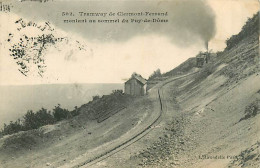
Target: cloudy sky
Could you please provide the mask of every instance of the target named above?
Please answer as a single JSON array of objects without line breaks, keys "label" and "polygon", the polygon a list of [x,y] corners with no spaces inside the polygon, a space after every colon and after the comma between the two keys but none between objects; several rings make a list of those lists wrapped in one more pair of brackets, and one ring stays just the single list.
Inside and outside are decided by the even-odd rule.
[{"label": "cloudy sky", "polygon": [[[79,1],[51,1],[46,3],[32,2],[23,2],[13,1],[11,12],[1,12],[0,16],[2,23],[0,27],[0,85],[35,84],[62,83],[121,83],[130,76],[133,72],[137,72],[147,78],[155,70],[160,68],[162,72],[166,72],[174,68],[187,59],[194,56],[200,51],[205,49],[205,42],[209,40],[209,48],[216,52],[225,48],[225,40],[233,34],[237,34],[246,21],[248,17],[252,17],[258,10],[259,5],[257,0],[174,0],[172,1]],[[8,54],[10,45],[7,41],[9,32],[13,33],[16,38],[25,34],[29,37],[40,35],[42,32],[33,27],[27,27],[22,29],[22,31],[17,31],[17,24],[14,23],[21,17],[27,24],[30,20],[40,25],[48,20],[55,31],[43,33],[53,33],[56,37],[68,37],[70,42],[65,42],[58,43],[54,46],[50,46],[43,52],[46,68],[42,76],[32,72],[26,76],[18,71],[18,66],[13,58]],[[64,23],[64,20],[85,19],[123,19],[119,16],[97,17],[85,17],[79,16],[79,12],[92,13],[127,12],[141,13],[139,12],[163,13],[167,12],[167,16],[160,16],[161,19],[168,19],[168,23],[97,23]],[[158,18],[158,16],[129,16],[124,18],[131,20],[132,19]],[[74,16],[62,16],[62,12],[72,12]],[[79,50],[79,44],[85,48],[85,50]]]}]

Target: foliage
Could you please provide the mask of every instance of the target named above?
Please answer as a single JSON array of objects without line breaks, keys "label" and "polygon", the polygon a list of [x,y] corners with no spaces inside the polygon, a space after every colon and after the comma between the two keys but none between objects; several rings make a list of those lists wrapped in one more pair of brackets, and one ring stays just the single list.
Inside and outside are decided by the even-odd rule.
[{"label": "foliage", "polygon": [[55,122],[54,118],[49,111],[48,113],[47,110],[43,108],[41,109],[35,113],[31,110],[26,113],[24,117],[24,121],[23,123],[25,130],[36,129],[44,125],[53,124]]},{"label": "foliage", "polygon": [[113,89],[112,94],[117,95],[122,95],[123,94],[123,90],[114,90]]},{"label": "foliage", "polygon": [[158,77],[162,77],[162,75],[160,69],[157,69],[157,70],[153,72],[154,73],[150,75],[148,80],[150,80]]},{"label": "foliage", "polygon": [[[53,111],[47,111],[47,109],[42,108],[36,112],[31,111],[33,110],[28,110],[26,114],[24,115],[22,120],[18,119],[18,120],[14,122],[12,121],[8,124],[4,124],[4,128],[0,131],[0,136],[16,133],[20,131],[26,131],[36,129],[42,126],[50,124],[54,124],[57,122],[62,120],[71,118],[80,114],[81,108],[82,107],[78,108],[79,107],[75,106],[74,110],[70,111],[61,107],[59,103],[58,105],[54,107]],[[102,111],[116,107],[120,104],[124,104],[129,101],[127,100],[131,97],[129,95],[125,95],[122,90],[113,90],[111,94],[109,95],[105,95],[101,97],[98,95],[93,96],[93,100],[88,103],[87,104],[82,106],[83,107],[87,105],[89,110],[91,110],[95,112]]]},{"label": "foliage", "polygon": [[71,118],[72,115],[70,113],[67,109],[63,109],[59,106],[61,105],[59,103],[57,107],[56,105],[55,108],[53,110],[53,114],[54,118],[58,121],[62,121],[60,120]]},{"label": "foliage", "polygon": [[97,100],[101,97],[98,95],[94,95],[96,96],[92,96],[93,101]]},{"label": "foliage", "polygon": [[38,128],[37,125],[37,121],[35,113],[31,110],[27,111],[27,112],[24,117],[24,124],[25,128],[29,130],[30,129],[34,129]]},{"label": "foliage", "polygon": [[223,53],[223,51],[217,51],[216,54],[217,57],[220,57]]},{"label": "foliage", "polygon": [[73,111],[71,111],[71,115],[74,116],[76,116],[80,114],[80,109],[76,106],[75,106]]},{"label": "foliage", "polygon": [[114,109],[116,109],[123,106],[127,106],[127,103],[131,102],[133,99],[134,98],[130,95],[125,94],[124,95],[123,90],[113,90],[111,94],[109,95],[103,95],[103,96],[89,102],[88,103],[81,106],[82,111],[85,111],[85,114],[87,114],[89,119],[96,119],[101,116],[105,114],[108,111]]},{"label": "foliage", "polygon": [[252,17],[254,18],[248,18],[247,22],[246,23],[242,28],[242,30],[239,34],[231,36],[230,38],[226,40],[226,45],[227,45],[226,49],[228,50],[237,45],[238,43],[239,42],[246,37],[247,37],[259,31],[259,12],[257,13]]},{"label": "foliage", "polygon": [[20,121],[20,120],[15,121],[17,122],[10,121],[9,125],[5,124],[4,123],[4,128],[2,132],[2,135],[12,134],[23,130],[23,126]]},{"label": "foliage", "polygon": [[61,108],[59,103],[57,107],[56,105],[52,113],[46,109],[42,108],[36,112],[31,111],[33,110],[28,110],[26,114],[24,115],[22,120],[18,119],[18,120],[14,122],[12,121],[8,124],[4,124],[4,128],[0,131],[0,135],[6,135],[16,133],[20,131],[25,131],[39,128],[40,127],[45,125],[52,124],[56,123],[57,121],[61,121],[61,120],[70,118],[73,116],[79,115],[79,109],[75,107],[75,109],[71,112],[66,109]]}]

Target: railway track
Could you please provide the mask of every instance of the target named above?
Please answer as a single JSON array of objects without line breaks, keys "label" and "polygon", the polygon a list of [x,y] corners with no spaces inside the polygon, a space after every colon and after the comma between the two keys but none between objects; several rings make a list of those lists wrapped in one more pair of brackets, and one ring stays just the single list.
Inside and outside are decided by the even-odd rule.
[{"label": "railway track", "polygon": [[110,157],[116,153],[129,146],[136,142],[145,136],[156,126],[160,123],[162,118],[163,112],[164,107],[162,99],[163,95],[162,88],[169,83],[174,81],[194,74],[198,72],[196,72],[194,73],[188,74],[184,76],[178,77],[165,82],[160,86],[159,86],[157,90],[160,107],[160,112],[156,119],[148,126],[140,132],[132,137],[126,141],[111,149],[95,157],[85,161],[75,166],[72,167],[75,168],[86,168],[92,166],[97,163],[102,161]]}]

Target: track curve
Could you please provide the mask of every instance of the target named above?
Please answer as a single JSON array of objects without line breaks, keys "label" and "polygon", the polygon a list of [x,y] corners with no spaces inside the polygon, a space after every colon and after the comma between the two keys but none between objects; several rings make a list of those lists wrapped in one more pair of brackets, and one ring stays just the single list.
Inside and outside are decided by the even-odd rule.
[{"label": "track curve", "polygon": [[137,134],[130,138],[124,142],[113,148],[95,157],[85,161],[75,166],[72,167],[75,168],[80,168],[78,167],[84,168],[89,167],[108,158],[118,152],[136,142],[149,133],[149,132],[154,128],[152,127],[157,125],[161,122],[160,118],[161,120],[163,113],[162,90],[162,88],[169,83],[174,81],[194,74],[198,72],[194,72],[186,75],[171,79],[171,80],[166,81],[157,88],[158,97],[160,106],[160,112],[156,119],[149,125],[144,129]]}]

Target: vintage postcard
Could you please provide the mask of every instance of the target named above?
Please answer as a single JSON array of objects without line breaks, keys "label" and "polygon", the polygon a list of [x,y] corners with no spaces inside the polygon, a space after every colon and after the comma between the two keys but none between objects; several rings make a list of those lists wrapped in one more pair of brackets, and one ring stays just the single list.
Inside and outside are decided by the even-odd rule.
[{"label": "vintage postcard", "polygon": [[259,0],[253,0],[47,0],[0,0],[0,164],[0,168],[156,168],[260,168],[260,89],[259,60]]}]

